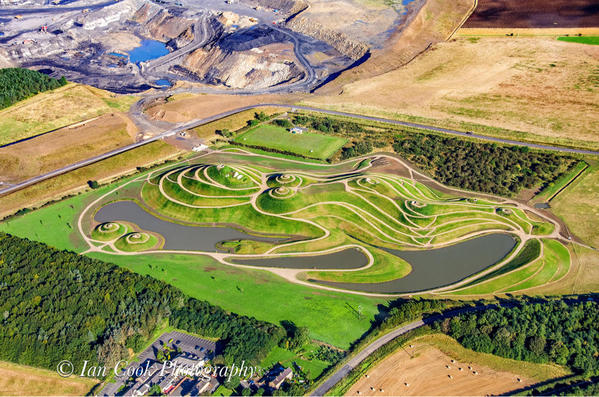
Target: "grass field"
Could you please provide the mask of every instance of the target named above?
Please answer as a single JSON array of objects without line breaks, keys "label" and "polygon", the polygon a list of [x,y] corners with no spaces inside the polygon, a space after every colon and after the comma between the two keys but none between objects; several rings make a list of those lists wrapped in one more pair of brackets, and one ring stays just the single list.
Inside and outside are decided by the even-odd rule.
[{"label": "grass field", "polygon": [[78,396],[87,395],[99,381],[94,379],[76,377],[65,378],[60,376],[54,371],[52,371],[5,362],[0,362],[0,395],[21,396],[42,396],[53,395],[68,396],[66,395]]},{"label": "grass field", "polygon": [[587,165],[584,161],[580,161],[570,170],[564,174],[545,188],[537,195],[533,199],[534,202],[538,202],[551,200],[557,193],[571,182],[573,178],[577,177],[587,166]]},{"label": "grass field", "polygon": [[293,134],[283,128],[271,125],[261,125],[246,132],[236,137],[234,141],[241,144],[273,149],[288,152],[295,153],[304,156],[323,160],[329,158],[339,150],[347,141],[342,138],[307,132],[300,134]]},{"label": "grass field", "polygon": [[60,198],[68,194],[82,191],[88,189],[87,180],[94,180],[100,181],[126,173],[134,172],[137,166],[147,166],[181,154],[181,150],[162,142],[154,142],[138,148],[59,176],[46,180],[8,195],[0,197],[0,218],[14,213],[21,208],[36,207],[48,201]]},{"label": "grass field", "polygon": [[599,167],[595,164],[587,170],[565,190],[560,193],[551,203],[552,211],[558,215],[568,226],[573,233],[587,243],[595,247],[599,247],[599,211]]},{"label": "grass field", "polygon": [[131,96],[120,96],[93,87],[71,83],[58,89],[41,93],[0,111],[0,145],[15,141],[96,117],[111,112],[126,112],[137,99]]},{"label": "grass field", "polygon": [[599,36],[584,36],[580,37],[574,36],[560,36],[562,37],[558,37],[558,40],[566,42],[578,43],[582,44],[595,45],[599,45]]}]

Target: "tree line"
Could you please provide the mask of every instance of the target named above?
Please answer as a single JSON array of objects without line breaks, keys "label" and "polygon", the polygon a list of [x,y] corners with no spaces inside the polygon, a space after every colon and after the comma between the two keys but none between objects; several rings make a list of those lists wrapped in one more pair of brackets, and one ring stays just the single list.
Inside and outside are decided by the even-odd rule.
[{"label": "tree line", "polygon": [[223,355],[226,363],[259,363],[273,347],[286,337],[285,329],[269,323],[227,312],[221,308],[184,295],[181,291],[162,281],[138,274],[111,264],[64,250],[57,250],[44,244],[0,233],[0,359],[33,366],[55,369],[58,362],[65,359],[81,364],[84,360],[109,366],[128,356],[127,347],[139,347],[148,342],[153,333],[167,324],[186,331],[220,339],[224,343]]},{"label": "tree line", "polygon": [[599,310],[599,305],[594,301],[570,301],[560,300],[517,303],[512,306],[489,309],[483,312],[464,314],[434,324],[434,328],[440,330],[456,339],[465,347],[480,352],[493,354],[512,359],[542,363],[551,362],[567,366],[576,372],[587,376],[599,374]]},{"label": "tree line", "polygon": [[55,79],[37,71],[20,68],[6,68],[0,70],[0,109],[8,107],[17,102],[42,92],[58,88],[67,84],[66,78]]},{"label": "tree line", "polygon": [[393,147],[396,152],[422,169],[431,173],[434,178],[445,184],[471,190],[508,196],[518,193],[522,189],[543,186],[556,179],[577,162],[570,157],[547,152],[531,152],[526,146],[503,146],[492,143],[478,142],[429,134],[402,134],[396,138]]}]

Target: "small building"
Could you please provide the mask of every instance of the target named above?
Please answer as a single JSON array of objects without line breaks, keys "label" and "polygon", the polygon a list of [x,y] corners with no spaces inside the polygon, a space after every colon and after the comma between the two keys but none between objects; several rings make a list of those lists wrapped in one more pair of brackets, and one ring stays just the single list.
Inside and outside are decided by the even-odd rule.
[{"label": "small building", "polygon": [[293,134],[302,134],[307,131],[307,128],[299,127],[294,127],[290,129],[290,132]]},{"label": "small building", "polygon": [[293,375],[292,369],[290,368],[286,368],[270,382],[269,385],[272,389],[278,390],[281,386],[285,380],[292,379]]}]

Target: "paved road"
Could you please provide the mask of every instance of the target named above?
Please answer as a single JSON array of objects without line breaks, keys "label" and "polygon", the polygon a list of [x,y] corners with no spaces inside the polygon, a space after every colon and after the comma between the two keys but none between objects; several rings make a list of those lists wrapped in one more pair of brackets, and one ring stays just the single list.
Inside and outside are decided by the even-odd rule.
[{"label": "paved road", "polygon": [[323,396],[340,381],[346,376],[364,360],[375,351],[392,340],[426,324],[423,320],[418,320],[395,330],[374,341],[345,364],[345,365],[332,375],[316,389],[312,392],[311,396]]},{"label": "paved road", "polygon": [[[313,111],[331,115],[342,116],[365,120],[419,128],[425,130],[467,137],[472,137],[499,143],[523,146],[539,149],[570,153],[595,155],[599,156],[599,151],[567,148],[549,145],[544,145],[499,138],[476,134],[470,134],[460,131],[413,123],[374,117],[342,112],[321,109],[313,107],[295,105],[271,103],[260,104],[241,107],[206,118],[193,120],[186,123],[181,123],[170,129],[150,138],[78,162],[10,186],[0,189],[0,195],[10,193],[44,180],[94,163],[113,156],[178,133],[244,111],[264,107],[279,107]],[[145,98],[133,107],[132,114],[140,124],[150,126],[150,122],[146,119],[139,104],[144,102],[149,98]]]},{"label": "paved road", "polygon": [[[432,316],[422,320],[418,320],[401,327],[379,338],[374,341],[352,358],[341,368],[334,373],[323,383],[311,393],[311,396],[323,396],[342,379],[346,376],[364,360],[378,349],[396,338],[422,326],[434,322],[447,318],[470,312],[476,312],[498,307],[499,305],[491,304],[489,305],[463,308],[450,311],[443,314]],[[508,307],[515,305],[508,302],[500,306]]]}]

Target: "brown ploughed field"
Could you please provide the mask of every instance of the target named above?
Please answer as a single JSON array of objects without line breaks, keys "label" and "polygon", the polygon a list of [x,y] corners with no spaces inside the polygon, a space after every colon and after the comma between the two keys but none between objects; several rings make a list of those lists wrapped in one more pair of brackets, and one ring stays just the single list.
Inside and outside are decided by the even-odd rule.
[{"label": "brown ploughed field", "polygon": [[595,27],[599,26],[599,3],[595,0],[479,0],[476,10],[463,26],[467,28],[503,28],[507,27],[514,28],[572,28]]}]

